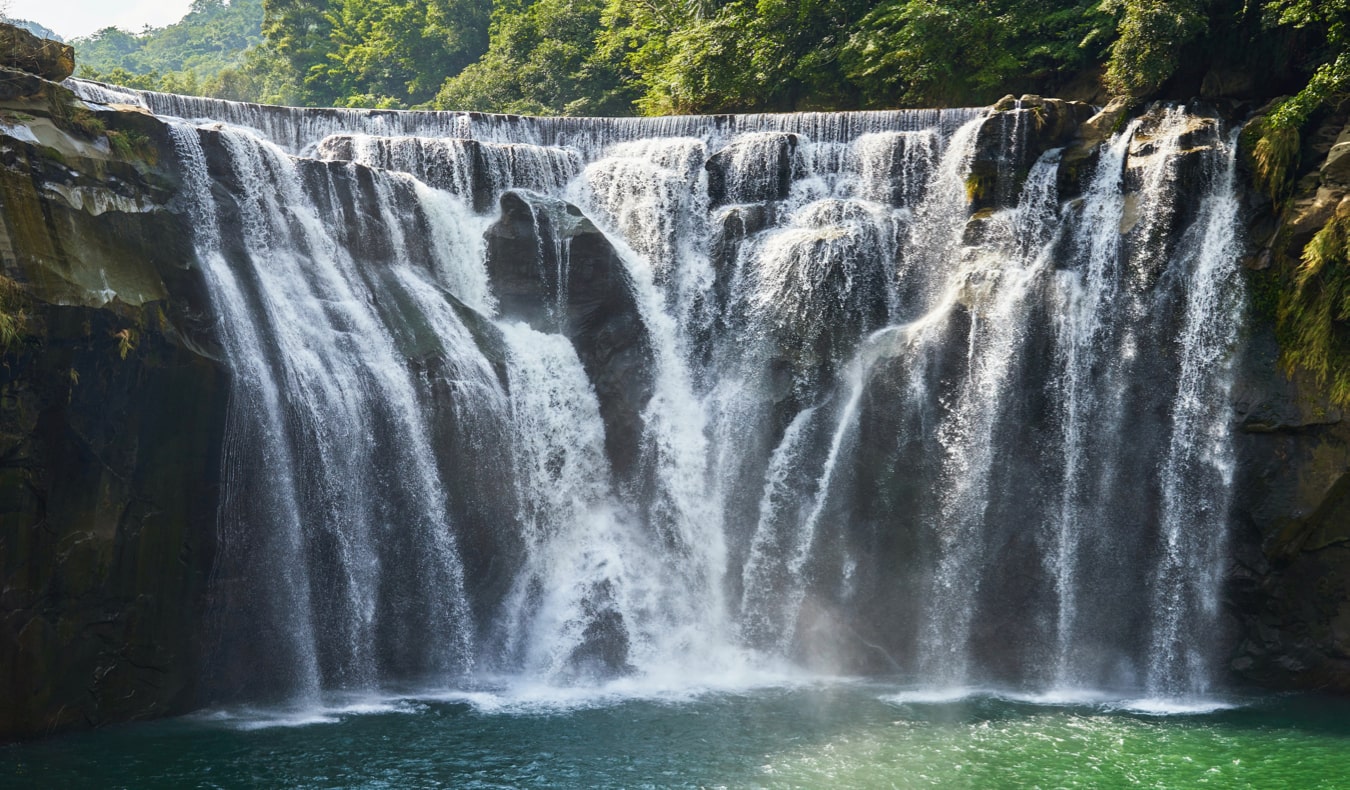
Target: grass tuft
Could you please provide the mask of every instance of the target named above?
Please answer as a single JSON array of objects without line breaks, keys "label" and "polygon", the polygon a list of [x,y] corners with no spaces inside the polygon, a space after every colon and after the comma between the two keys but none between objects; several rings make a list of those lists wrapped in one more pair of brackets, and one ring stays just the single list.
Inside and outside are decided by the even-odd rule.
[{"label": "grass tuft", "polygon": [[1281,364],[1289,376],[1300,369],[1310,372],[1319,386],[1327,388],[1332,403],[1341,407],[1350,407],[1350,262],[1346,259],[1350,248],[1350,216],[1338,215],[1330,220],[1305,247],[1293,277],[1293,288],[1285,290],[1281,295],[1277,317],[1282,349]]}]

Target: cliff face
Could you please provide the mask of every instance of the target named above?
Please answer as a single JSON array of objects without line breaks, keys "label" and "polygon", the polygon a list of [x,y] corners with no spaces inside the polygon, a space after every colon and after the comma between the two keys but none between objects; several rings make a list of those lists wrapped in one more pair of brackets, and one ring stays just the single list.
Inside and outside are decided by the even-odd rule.
[{"label": "cliff face", "polygon": [[[138,109],[85,106],[48,78],[63,78],[64,54],[54,50],[0,70],[0,553],[0,740],[176,713],[196,705],[209,579],[214,569],[220,452],[226,427],[228,381],[214,338],[214,320],[195,262],[173,145],[160,121]],[[1263,293],[1272,256],[1296,252],[1350,197],[1350,128],[1340,116],[1310,138],[1294,210],[1279,219],[1253,190],[1247,216],[1257,251],[1249,263],[1254,305],[1234,391],[1237,499],[1229,598],[1233,677],[1273,688],[1325,688],[1350,693],[1350,424],[1315,381],[1282,373],[1274,318]],[[977,239],[990,209],[1003,205],[1022,186],[998,181],[1000,144],[1009,127],[1030,129],[1018,174],[1047,149],[1066,146],[1058,178],[1064,198],[1073,198],[1096,161],[1096,145],[1122,124],[1127,108],[1115,104],[1096,116],[1080,104],[1027,97],[1002,103],[981,134],[967,187],[973,214],[967,235]],[[595,336],[587,369],[614,360],[615,393],[603,391],[607,428],[631,428],[651,385],[636,374],[651,353],[637,330],[598,319],[634,322],[631,304],[617,318],[598,300],[573,304],[577,325]],[[528,302],[552,300],[523,274],[555,264],[513,247],[512,224],[533,226],[539,213],[516,194],[488,242],[499,292],[511,274]],[[572,276],[590,272],[576,256],[588,253],[602,271],[614,253],[598,234],[573,250]],[[766,164],[764,188],[776,195],[795,139],[783,136],[781,158]],[[891,504],[876,495],[853,517],[885,524]],[[886,399],[867,397],[863,410],[880,420],[888,413]],[[1140,138],[1130,152],[1138,162],[1147,158],[1149,140]],[[709,166],[712,191],[726,191],[714,160]],[[909,538],[886,532],[881,549]],[[874,612],[879,620],[904,602]]]},{"label": "cliff face", "polygon": [[1236,525],[1239,549],[1234,559],[1230,605],[1239,635],[1231,667],[1237,676],[1263,686],[1329,690],[1350,694],[1350,420],[1329,398],[1329,386],[1303,371],[1287,377],[1279,364],[1281,350],[1274,313],[1280,294],[1307,243],[1333,218],[1350,212],[1350,120],[1343,111],[1325,118],[1305,139],[1294,193],[1279,213],[1254,190],[1249,193],[1254,254],[1248,261],[1252,286],[1252,324],[1234,397],[1241,464],[1237,470]]},{"label": "cliff face", "polygon": [[[223,369],[210,352],[210,314],[193,271],[190,228],[176,201],[174,157],[158,121],[137,112],[91,112],[63,88],[38,76],[6,69],[0,76],[0,341],[5,347],[0,372],[0,699],[0,740],[181,712],[191,706],[207,580],[212,564],[218,473],[226,393]],[[39,53],[24,63],[35,71],[44,62]]]}]

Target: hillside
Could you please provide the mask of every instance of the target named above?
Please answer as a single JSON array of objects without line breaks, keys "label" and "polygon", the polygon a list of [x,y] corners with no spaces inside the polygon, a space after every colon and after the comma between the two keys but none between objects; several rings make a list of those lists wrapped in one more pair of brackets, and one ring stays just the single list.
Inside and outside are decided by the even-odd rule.
[{"label": "hillside", "polygon": [[79,76],[145,89],[153,89],[192,94],[210,94],[219,92],[218,74],[243,63],[249,49],[262,44],[263,0],[194,0],[188,14],[177,23],[161,28],[150,28],[136,35],[112,26],[71,42],[75,46],[80,67]]}]

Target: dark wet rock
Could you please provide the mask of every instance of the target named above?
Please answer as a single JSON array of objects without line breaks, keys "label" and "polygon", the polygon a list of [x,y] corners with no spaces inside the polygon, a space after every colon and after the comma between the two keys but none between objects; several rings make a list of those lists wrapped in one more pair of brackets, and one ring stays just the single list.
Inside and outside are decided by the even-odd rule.
[{"label": "dark wet rock", "polygon": [[0,102],[5,102],[42,96],[50,82],[30,73],[10,68],[0,67]]},{"label": "dark wet rock", "polygon": [[588,622],[577,645],[568,657],[566,672],[572,679],[587,682],[596,682],[631,673],[634,669],[629,660],[631,646],[626,625],[622,615],[614,607],[614,596],[609,582],[604,582],[591,592],[584,604]]},{"label": "dark wet rock", "polygon": [[1088,182],[1095,168],[1101,145],[1122,129],[1127,121],[1131,107],[1130,99],[1116,97],[1100,111],[1080,125],[1077,138],[1067,146],[1061,158],[1058,182],[1059,195],[1067,198],[1080,196],[1084,185]]},{"label": "dark wet rock", "polygon": [[708,175],[709,200],[714,207],[729,203],[757,203],[787,198],[796,168],[797,134],[769,132],[740,138],[711,156],[705,165]]},{"label": "dark wet rock", "polygon": [[1324,392],[1305,375],[1286,379],[1276,366],[1278,347],[1268,328],[1255,333],[1236,388],[1239,463],[1236,484],[1234,560],[1230,570],[1228,606],[1238,638],[1229,666],[1238,677],[1267,687],[1333,690],[1350,694],[1350,424],[1341,410],[1327,403]]},{"label": "dark wet rock", "polygon": [[1130,142],[1124,168],[1123,185],[1126,192],[1126,208],[1121,227],[1126,242],[1137,250],[1146,250],[1147,254],[1136,254],[1134,259],[1146,268],[1139,273],[1151,280],[1159,276],[1179,242],[1182,234],[1197,218],[1201,201],[1194,199],[1175,199],[1164,215],[1168,221],[1149,226],[1139,220],[1148,206],[1144,204],[1160,199],[1149,193],[1147,179],[1150,173],[1162,173],[1169,194],[1187,196],[1204,194],[1222,141],[1219,118],[1188,114],[1185,128],[1176,139],[1175,148],[1165,147],[1155,133],[1162,121],[1161,112],[1155,112],[1145,117]]},{"label": "dark wet rock", "polygon": [[557,199],[522,191],[509,191],[501,197],[502,216],[487,232],[487,265],[503,319],[524,321],[539,331],[565,334],[572,342],[597,394],[606,434],[606,450],[620,479],[632,480],[636,474],[642,436],[642,413],[652,395],[652,350],[628,270],[610,241],[577,207]]},{"label": "dark wet rock", "polygon": [[0,135],[0,260],[6,317],[20,316],[18,336],[6,345],[0,372],[0,699],[0,741],[183,712],[196,705],[203,614],[216,543],[216,504],[227,389],[226,375],[217,358],[208,301],[193,262],[190,226],[178,206],[171,154],[147,130],[145,117],[107,117],[103,126],[133,142],[115,154],[109,136],[68,133],[69,121],[44,98],[25,109],[25,129],[41,143]]},{"label": "dark wet rock", "polygon": [[1079,126],[1093,115],[1092,108],[1086,104],[1027,95],[1017,99],[1007,97],[999,102],[977,132],[974,151],[967,182],[967,192],[973,211],[1014,206],[1030,168],[1047,151],[1065,146],[1078,135]]}]

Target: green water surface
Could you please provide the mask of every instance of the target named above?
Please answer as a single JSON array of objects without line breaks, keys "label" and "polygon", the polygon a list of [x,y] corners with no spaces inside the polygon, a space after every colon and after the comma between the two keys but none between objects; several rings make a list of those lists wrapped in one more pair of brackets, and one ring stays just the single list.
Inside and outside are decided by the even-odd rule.
[{"label": "green water surface", "polygon": [[309,787],[414,788],[598,787],[941,788],[1350,788],[1350,706],[1339,700],[1305,697],[1248,699],[1237,707],[1204,713],[1162,715],[1131,712],[1112,702],[1049,705],[985,695],[922,703],[879,684],[837,682],[676,697],[521,702],[490,694],[388,702],[293,720],[273,713],[229,712],[114,728],[35,743],[0,747],[0,786],[47,788]]}]

